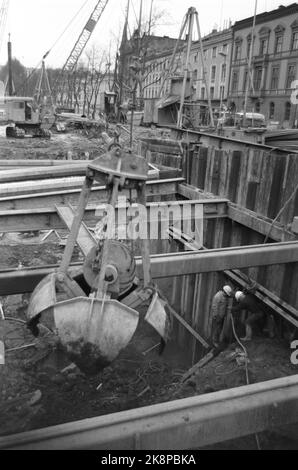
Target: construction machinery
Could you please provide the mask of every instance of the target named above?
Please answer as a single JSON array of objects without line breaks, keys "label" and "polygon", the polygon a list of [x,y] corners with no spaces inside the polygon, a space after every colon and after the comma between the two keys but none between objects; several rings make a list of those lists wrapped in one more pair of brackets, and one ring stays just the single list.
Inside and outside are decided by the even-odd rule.
[{"label": "construction machinery", "polygon": [[8,96],[2,97],[1,101],[3,121],[8,122],[5,135],[9,138],[23,138],[27,135],[34,137],[50,138],[51,134],[50,130],[55,121],[54,107],[51,89],[44,61],[43,59],[41,71],[35,90],[34,97],[19,96],[15,96],[12,69],[12,45],[9,37],[8,46]]},{"label": "construction machinery", "polygon": [[[60,103],[59,103],[62,107],[64,104],[64,98],[66,83],[66,74],[73,72],[78,63],[78,62],[90,39],[95,28],[105,9],[107,5],[109,0],[98,0],[86,24],[83,28],[75,44],[62,68],[61,75],[59,79],[60,85],[58,94]],[[57,88],[59,83],[56,83]]]},{"label": "construction machinery", "polygon": [[[108,152],[88,165],[85,181],[74,217],[61,264],[57,271],[43,279],[32,294],[28,309],[28,325],[34,334],[38,334],[38,322],[44,322],[56,334],[63,349],[74,363],[84,372],[91,375],[96,374],[111,363],[128,344],[136,331],[139,321],[140,314],[136,309],[142,304],[152,301],[145,319],[160,335],[165,342],[168,337],[168,328],[169,324],[164,301],[159,297],[158,292],[151,279],[149,238],[144,237],[140,240],[143,271],[143,283],[137,277],[134,256],[127,241],[116,240],[115,229],[115,209],[119,192],[124,189],[136,192],[139,204],[146,207],[146,181],[148,177],[148,164],[143,158],[122,149],[115,143]],[[108,195],[108,204],[105,215],[99,223],[101,236],[94,238],[82,272],[73,274],[69,268],[77,240],[89,231],[82,221],[94,181],[106,184]],[[66,206],[62,211],[69,210]]]},{"label": "construction machinery", "polygon": [[[9,82],[9,97],[4,97],[2,104],[4,112],[4,120],[9,122],[6,132],[7,137],[12,138],[23,138],[27,135],[34,137],[50,138],[51,134],[50,130],[56,121],[56,113],[55,106],[45,65],[45,59],[50,54],[50,49],[43,57],[41,70],[34,95],[34,97],[20,97],[14,96],[12,74],[10,65]],[[77,64],[109,0],[99,0],[67,59],[62,69],[62,85],[59,93],[61,102],[63,101],[65,82],[64,77],[67,72],[72,72]],[[65,131],[65,124],[62,122],[56,122],[56,130],[61,131]],[[8,62],[11,64],[12,55],[11,50],[11,43],[9,39],[8,48]]]},{"label": "construction machinery", "polygon": [[32,97],[16,97],[4,97],[4,120],[9,123],[6,129],[6,136],[9,138],[23,138],[27,135],[37,137],[50,138],[51,134],[50,130],[55,120],[54,115],[47,113],[42,113]]}]

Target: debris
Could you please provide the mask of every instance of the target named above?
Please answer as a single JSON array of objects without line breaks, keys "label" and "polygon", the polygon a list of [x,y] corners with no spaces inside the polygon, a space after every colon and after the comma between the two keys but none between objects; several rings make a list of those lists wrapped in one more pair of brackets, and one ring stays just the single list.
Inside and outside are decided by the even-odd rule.
[{"label": "debris", "polygon": [[196,374],[198,370],[202,368],[218,356],[225,348],[225,346],[220,346],[217,348],[213,349],[196,364],[188,371],[185,373],[181,380],[182,383],[186,382],[189,379],[194,375]]},{"label": "debris", "polygon": [[97,392],[98,391],[102,388],[103,384],[101,384],[103,383],[99,384],[96,388]]},{"label": "debris", "polygon": [[142,353],[143,356],[145,356],[149,353],[151,352],[160,346],[160,343],[157,343],[157,344],[147,350],[143,352]]},{"label": "debris", "polygon": [[0,316],[2,320],[5,320],[5,317],[2,304],[0,302]]},{"label": "debris", "polygon": [[62,375],[58,374],[56,375],[50,379],[52,383],[56,384],[57,385],[62,385],[64,383],[65,379]]},{"label": "debris", "polygon": [[30,344],[14,348],[13,348],[6,350],[6,353],[19,351],[20,350],[28,349],[29,348],[36,347],[36,343],[31,343],[33,344]]},{"label": "debris", "polygon": [[72,363],[60,371],[61,374],[67,374],[72,372],[77,369],[77,366],[73,363]]},{"label": "debris", "polygon": [[36,390],[33,394],[31,398],[29,399],[28,403],[30,406],[34,406],[41,400],[42,396],[42,392],[40,390]]},{"label": "debris", "polygon": [[42,242],[46,241],[51,234],[55,232],[54,230],[51,230],[49,231],[42,237],[41,242]]},{"label": "debris", "polygon": [[149,390],[150,392],[150,386],[147,386],[142,392],[137,395],[137,398],[139,398],[146,394]]}]

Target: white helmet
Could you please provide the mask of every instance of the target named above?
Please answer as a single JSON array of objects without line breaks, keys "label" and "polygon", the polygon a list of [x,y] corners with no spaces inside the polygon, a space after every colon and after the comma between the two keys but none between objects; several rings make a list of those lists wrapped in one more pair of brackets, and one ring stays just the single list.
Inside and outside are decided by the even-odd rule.
[{"label": "white helmet", "polygon": [[224,286],[223,289],[223,290],[227,296],[232,297],[233,295],[233,290],[230,286],[226,285],[228,286]]},{"label": "white helmet", "polygon": [[236,298],[237,302],[239,302],[244,298],[245,294],[241,291],[237,291],[235,295],[235,300]]}]

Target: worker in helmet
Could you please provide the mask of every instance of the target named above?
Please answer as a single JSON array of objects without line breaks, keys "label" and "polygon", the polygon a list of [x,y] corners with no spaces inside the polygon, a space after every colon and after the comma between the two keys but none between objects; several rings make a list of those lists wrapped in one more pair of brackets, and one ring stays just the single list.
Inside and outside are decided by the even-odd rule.
[{"label": "worker in helmet", "polygon": [[[243,292],[238,290],[235,294],[236,305],[232,309],[232,313],[244,311],[248,311],[249,313],[245,322],[246,336],[240,339],[243,341],[251,341],[253,334],[253,327],[259,323],[264,322],[265,316],[262,306],[255,296],[250,293]],[[272,315],[269,315],[267,319],[267,329],[270,337],[273,338],[274,336],[274,320]]]},{"label": "worker in helmet", "polygon": [[226,284],[220,291],[216,293],[213,299],[211,308],[212,324],[212,332],[211,334],[212,338],[212,342],[215,347],[218,347],[221,340],[221,335],[223,328],[225,319],[228,313],[229,307],[232,307],[232,301],[234,297],[234,293],[233,288]]}]

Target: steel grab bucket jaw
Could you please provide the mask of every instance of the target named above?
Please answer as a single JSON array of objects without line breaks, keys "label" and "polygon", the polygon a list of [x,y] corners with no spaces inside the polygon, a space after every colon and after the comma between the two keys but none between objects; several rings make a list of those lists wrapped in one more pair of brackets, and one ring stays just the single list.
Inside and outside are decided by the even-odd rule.
[{"label": "steel grab bucket jaw", "polygon": [[84,372],[91,375],[96,374],[106,367],[117,358],[120,353],[130,342],[137,328],[139,320],[139,313],[115,300],[108,300],[83,297],[73,299],[59,303],[54,306],[54,314],[55,326],[61,343],[65,351],[73,362]]}]

